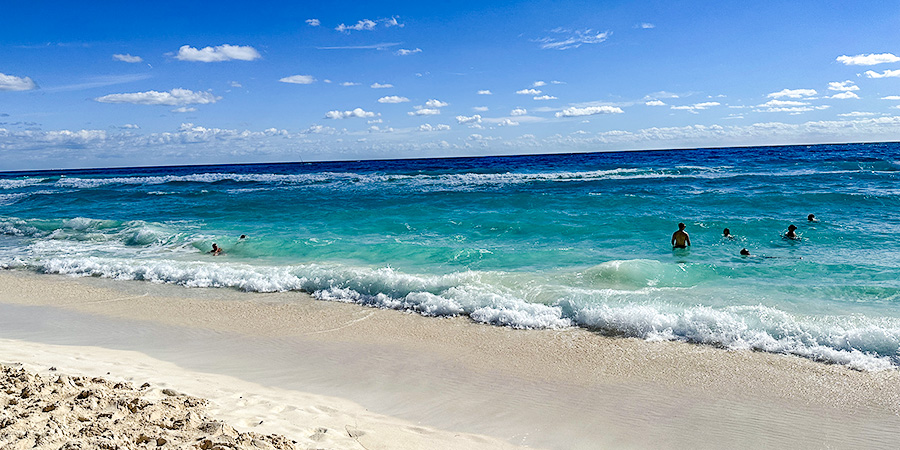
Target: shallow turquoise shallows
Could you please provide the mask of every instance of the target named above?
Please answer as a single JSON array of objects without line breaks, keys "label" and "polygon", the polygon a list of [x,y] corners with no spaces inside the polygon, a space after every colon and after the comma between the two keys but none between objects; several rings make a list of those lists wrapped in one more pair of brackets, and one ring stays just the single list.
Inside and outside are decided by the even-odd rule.
[{"label": "shallow turquoise shallows", "polygon": [[[900,144],[849,144],[841,145],[744,148],[481,158],[114,169],[0,174],[0,268],[260,291],[305,290],[318,298],[417,311],[428,315],[467,315],[479,322],[525,328],[580,326],[610,334],[686,341],[793,354],[868,370],[900,367]],[[688,250],[673,250],[669,241],[679,222],[685,222],[692,244]],[[797,225],[799,239],[783,238],[790,224]],[[207,252],[215,242],[225,250],[218,257]],[[723,228],[729,228],[734,238],[723,238]],[[739,255],[743,247],[753,256]]]}]

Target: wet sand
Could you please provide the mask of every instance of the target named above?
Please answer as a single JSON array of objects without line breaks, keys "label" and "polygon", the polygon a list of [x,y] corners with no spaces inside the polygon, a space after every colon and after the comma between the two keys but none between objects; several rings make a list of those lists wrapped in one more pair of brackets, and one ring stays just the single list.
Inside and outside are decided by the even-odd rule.
[{"label": "wet sand", "polygon": [[[722,349],[676,342],[655,342],[603,336],[583,329],[517,330],[471,323],[467,318],[430,318],[408,313],[317,300],[298,292],[266,294],[87,278],[76,278],[3,271],[0,278],[0,363],[21,362],[38,372],[54,364],[58,369],[164,385],[190,395],[209,399],[211,413],[242,431],[282,434],[312,449],[316,429],[340,430],[349,426],[366,434],[369,448],[491,448],[519,446],[534,448],[891,448],[900,438],[900,372],[861,372],[790,356]],[[354,448],[360,442],[334,441],[330,448]],[[242,393],[264,407],[241,407]]]}]

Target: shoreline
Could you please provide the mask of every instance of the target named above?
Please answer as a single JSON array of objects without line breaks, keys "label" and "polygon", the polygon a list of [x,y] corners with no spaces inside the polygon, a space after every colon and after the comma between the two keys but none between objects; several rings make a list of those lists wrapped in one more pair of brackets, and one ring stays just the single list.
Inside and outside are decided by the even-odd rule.
[{"label": "shoreline", "polygon": [[[378,437],[393,433],[392,442],[413,436],[400,423],[414,424],[441,438],[436,448],[452,448],[454,435],[467,436],[468,444],[485,441],[538,448],[756,448],[764,446],[807,448],[887,445],[900,437],[900,377],[899,371],[861,372],[791,356],[747,351],[733,351],[682,342],[649,342],[633,338],[607,337],[579,328],[556,330],[518,330],[474,323],[466,317],[438,318],[343,303],[319,301],[299,292],[266,294],[99,279],[0,271],[0,348],[0,362],[9,362],[10,349],[26,341],[57,359],[68,350],[82,353],[87,346],[102,360],[115,359],[114,352],[137,352],[157,361],[174,364],[171,373],[212,373],[273,390],[343,400],[393,425],[379,429]],[[96,360],[83,368],[102,367]]]}]

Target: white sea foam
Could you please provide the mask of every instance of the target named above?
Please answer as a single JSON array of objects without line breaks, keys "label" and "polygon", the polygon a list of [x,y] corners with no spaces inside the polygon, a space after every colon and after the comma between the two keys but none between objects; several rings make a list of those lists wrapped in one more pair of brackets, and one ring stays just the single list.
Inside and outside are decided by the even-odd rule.
[{"label": "white sea foam", "polygon": [[[303,290],[322,300],[349,302],[376,307],[413,311],[430,316],[467,315],[477,322],[519,328],[560,328],[576,325],[609,333],[653,340],[677,340],[714,345],[732,349],[748,349],[790,354],[846,365],[859,370],[882,370],[897,367],[897,352],[900,347],[900,321],[830,318],[826,320],[792,315],[774,308],[762,306],[713,308],[704,306],[680,306],[663,302],[648,301],[647,291],[621,291],[585,288],[555,288],[556,302],[544,303],[526,300],[527,293],[516,291],[513,274],[468,271],[444,275],[419,275],[403,273],[390,268],[373,268],[315,264],[279,267],[215,262],[161,260],[139,260],[97,257],[52,257],[28,261],[12,258],[0,258],[0,267],[27,268],[50,273],[179,284],[191,287],[223,287],[255,292]],[[604,303],[599,298],[630,295],[633,301]]]},{"label": "white sea foam", "polygon": [[[834,170],[792,169],[770,172],[744,172],[728,167],[679,166],[673,169],[631,168],[621,168],[587,171],[481,173],[477,172],[446,174],[399,174],[332,172],[321,172],[305,174],[246,173],[200,173],[184,175],[99,177],[82,177],[74,176],[62,177],[51,184],[57,187],[83,189],[91,189],[109,185],[160,185],[170,183],[194,183],[211,184],[228,181],[239,183],[263,183],[273,185],[310,185],[335,183],[361,185],[387,185],[394,184],[437,187],[494,186],[540,182],[578,182],[604,180],[654,179],[680,178],[717,179],[748,176],[757,177],[796,177],[800,176],[857,173],[861,170]],[[10,179],[0,181],[0,189],[14,189],[44,183],[47,179]]]},{"label": "white sea foam", "polygon": [[20,179],[0,179],[0,189],[20,189],[26,187],[38,185],[46,181],[46,178],[24,178]]}]

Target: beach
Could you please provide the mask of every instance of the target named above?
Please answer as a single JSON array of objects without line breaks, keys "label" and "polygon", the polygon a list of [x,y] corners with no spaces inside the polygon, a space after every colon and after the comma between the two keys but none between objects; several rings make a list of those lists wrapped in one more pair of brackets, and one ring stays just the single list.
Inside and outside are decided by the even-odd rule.
[{"label": "beach", "polygon": [[900,437],[900,374],[895,370],[865,372],[797,357],[675,342],[604,336],[581,328],[522,330],[478,324],[466,317],[439,318],[337,302],[321,302],[301,292],[249,293],[226,289],[190,289],[179,286],[4,271],[0,273],[0,364],[19,364],[35,373],[98,376],[209,399],[209,414],[243,432],[283,435],[300,448],[762,448],[887,448]]}]

